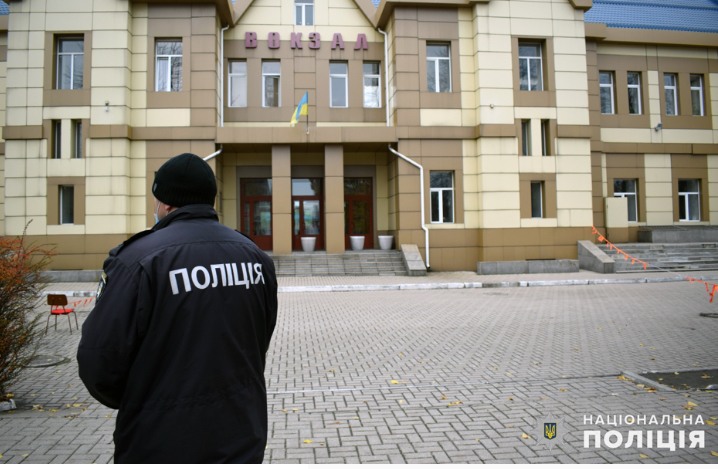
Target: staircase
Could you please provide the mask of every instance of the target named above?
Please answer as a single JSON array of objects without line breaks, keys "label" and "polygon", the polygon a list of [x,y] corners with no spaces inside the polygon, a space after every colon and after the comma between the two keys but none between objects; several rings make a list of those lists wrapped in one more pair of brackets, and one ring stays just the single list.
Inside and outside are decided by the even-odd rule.
[{"label": "staircase", "polygon": [[329,254],[325,252],[295,252],[290,255],[272,255],[278,276],[295,276],[299,277],[322,276],[392,276],[407,275],[407,271],[404,265],[402,252],[393,250],[364,250],[360,251],[350,251],[340,254]]},{"label": "staircase", "polygon": [[[649,243],[631,243],[617,244],[614,245],[631,256],[648,263],[648,270],[689,271],[718,270],[718,243],[709,242],[707,243],[667,243],[663,244]],[[610,250],[606,244],[600,244],[600,249],[615,260],[615,273],[642,271],[644,266],[638,262],[631,264],[631,259],[626,260],[623,255]]]}]

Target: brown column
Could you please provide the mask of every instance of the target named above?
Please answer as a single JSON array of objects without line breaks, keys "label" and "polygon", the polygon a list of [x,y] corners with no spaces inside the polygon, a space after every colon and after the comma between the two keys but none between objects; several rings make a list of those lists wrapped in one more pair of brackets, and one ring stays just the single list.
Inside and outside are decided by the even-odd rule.
[{"label": "brown column", "polygon": [[285,145],[274,145],[272,148],[272,215],[273,225],[272,232],[273,248],[273,253],[278,254],[290,254],[292,251],[292,217],[291,194],[291,154],[290,147]]},{"label": "brown column", "polygon": [[339,145],[327,145],[325,148],[325,192],[324,192],[326,248],[327,253],[343,253],[345,249],[344,189],[344,169],[343,146]]}]

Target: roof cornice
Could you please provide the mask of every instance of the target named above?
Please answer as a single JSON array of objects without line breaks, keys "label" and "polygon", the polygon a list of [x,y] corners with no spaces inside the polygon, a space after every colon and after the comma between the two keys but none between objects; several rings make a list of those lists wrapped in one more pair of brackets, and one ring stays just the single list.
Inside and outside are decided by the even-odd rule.
[{"label": "roof cornice", "polygon": [[619,28],[609,27],[603,23],[585,23],[585,35],[587,39],[592,39],[602,42],[607,42],[637,44],[650,44],[691,46],[702,47],[716,47],[718,41],[716,34],[699,32],[630,28]]},{"label": "roof cornice", "polygon": [[234,5],[232,5],[231,0],[129,0],[133,3],[142,3],[164,5],[191,4],[211,4],[216,6],[216,10],[222,26],[233,26],[236,22]]}]

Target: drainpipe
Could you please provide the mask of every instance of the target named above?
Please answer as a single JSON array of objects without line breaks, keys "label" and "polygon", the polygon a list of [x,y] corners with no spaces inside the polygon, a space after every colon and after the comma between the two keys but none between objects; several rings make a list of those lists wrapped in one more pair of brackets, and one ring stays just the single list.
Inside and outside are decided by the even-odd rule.
[{"label": "drainpipe", "polygon": [[220,127],[224,127],[224,33],[230,26],[228,25],[220,30],[220,70],[219,83],[220,87],[219,91],[220,95],[219,105],[220,123]]},{"label": "drainpipe", "polygon": [[377,28],[377,31],[384,36],[384,54],[385,76],[385,90],[386,112],[386,123],[387,127],[391,127],[390,113],[389,84],[388,51],[388,34],[379,28]]},{"label": "drainpipe", "polygon": [[424,185],[424,175],[423,166],[395,150],[388,144],[388,149],[394,154],[419,169],[420,177],[420,191],[421,225],[425,235],[425,251],[426,265],[427,269],[430,269],[429,251],[429,232],[425,222],[425,208]]},{"label": "drainpipe", "polygon": [[203,158],[205,160],[203,161],[208,161],[214,158],[220,154],[221,152],[222,154],[223,148],[221,144],[219,149],[220,150],[218,150],[211,154]]}]

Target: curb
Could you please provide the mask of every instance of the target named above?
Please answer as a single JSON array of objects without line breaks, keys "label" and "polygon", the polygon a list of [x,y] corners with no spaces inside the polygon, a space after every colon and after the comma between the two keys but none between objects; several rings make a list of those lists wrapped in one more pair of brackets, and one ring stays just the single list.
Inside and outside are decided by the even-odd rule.
[{"label": "curb", "polygon": [[[655,277],[651,278],[644,277],[640,278],[607,278],[585,279],[537,280],[490,282],[453,282],[419,283],[375,284],[349,284],[302,286],[278,286],[278,293],[307,293],[330,292],[399,291],[430,290],[478,289],[483,288],[506,288],[564,286],[610,285],[681,282],[687,280],[683,277]],[[44,291],[40,295],[55,294],[64,294],[70,297],[96,297],[96,291],[58,291]],[[707,280],[718,281],[718,277],[712,276],[694,277],[698,280]]]}]

